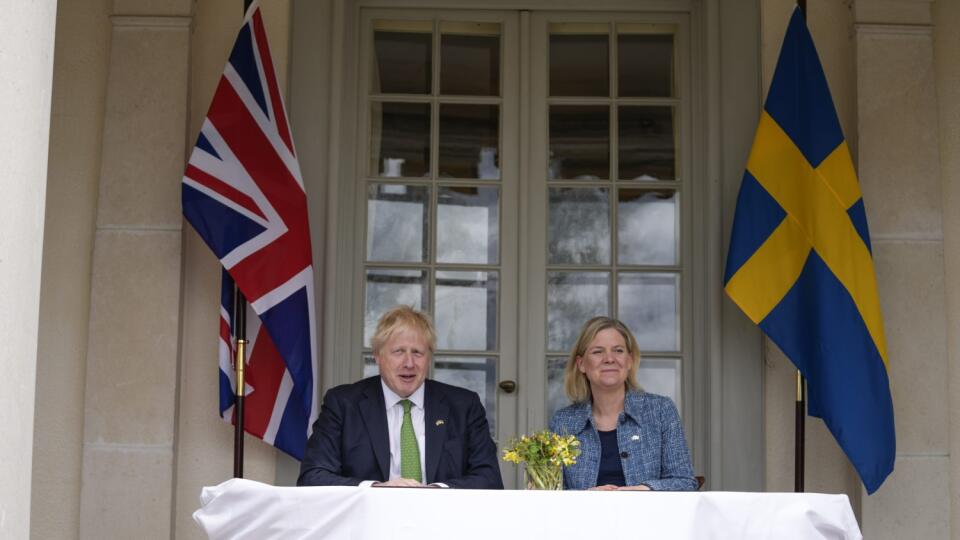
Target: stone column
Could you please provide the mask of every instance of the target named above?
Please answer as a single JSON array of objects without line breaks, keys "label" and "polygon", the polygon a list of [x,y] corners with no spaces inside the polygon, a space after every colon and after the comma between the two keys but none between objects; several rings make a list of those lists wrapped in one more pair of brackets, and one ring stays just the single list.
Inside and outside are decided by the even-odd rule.
[{"label": "stone column", "polygon": [[0,292],[3,304],[0,319],[3,353],[0,357],[0,380],[4,384],[0,395],[0,423],[5,434],[0,450],[0,538],[27,538],[29,534],[31,477],[40,285],[51,97],[56,0],[41,0],[36,2],[5,5],[3,21],[0,25],[0,119],[0,194]]},{"label": "stone column", "polygon": [[873,249],[888,346],[889,370],[897,430],[897,454],[894,472],[876,494],[861,497],[862,529],[865,538],[947,538],[950,524],[948,429],[948,404],[943,215],[931,4],[928,0],[858,0],[854,7],[857,42],[859,173],[873,239]]},{"label": "stone column", "polygon": [[187,112],[191,1],[115,0],[112,21],[98,205],[92,269],[85,398],[80,531],[80,538],[170,538],[174,492],[181,267],[181,217],[179,194],[184,161]]}]

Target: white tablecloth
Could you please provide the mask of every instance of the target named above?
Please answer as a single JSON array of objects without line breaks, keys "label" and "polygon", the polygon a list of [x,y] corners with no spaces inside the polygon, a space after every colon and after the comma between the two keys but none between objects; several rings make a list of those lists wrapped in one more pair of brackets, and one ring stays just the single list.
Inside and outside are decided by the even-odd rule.
[{"label": "white tablecloth", "polygon": [[708,492],[584,492],[493,491],[440,489],[332,487],[276,487],[248,480],[232,479],[214,487],[203,488],[200,507],[193,516],[211,539],[281,539],[322,538],[354,540],[376,539],[419,540],[446,538],[488,540],[515,538],[530,540],[657,538],[714,539],[858,539],[862,537],[846,495],[774,493]]}]

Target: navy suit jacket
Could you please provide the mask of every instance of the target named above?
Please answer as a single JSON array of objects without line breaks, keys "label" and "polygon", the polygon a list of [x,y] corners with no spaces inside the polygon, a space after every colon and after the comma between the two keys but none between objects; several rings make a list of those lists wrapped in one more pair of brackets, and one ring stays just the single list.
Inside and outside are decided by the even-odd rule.
[{"label": "navy suit jacket", "polygon": [[[314,425],[301,466],[298,486],[358,485],[364,480],[385,481],[389,479],[390,454],[385,403],[380,376],[373,376],[352,384],[339,386],[328,391],[324,398],[320,414]],[[496,447],[490,435],[484,408],[475,392],[431,380],[425,380],[424,404],[425,414],[425,483],[442,482],[453,488],[502,489],[503,485],[497,458]]]}]

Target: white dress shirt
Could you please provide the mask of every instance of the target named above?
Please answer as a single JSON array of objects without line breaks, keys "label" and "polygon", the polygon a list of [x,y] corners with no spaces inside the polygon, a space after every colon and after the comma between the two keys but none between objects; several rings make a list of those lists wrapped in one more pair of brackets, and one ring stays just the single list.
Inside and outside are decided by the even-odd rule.
[{"label": "white dress shirt", "polygon": [[414,432],[416,436],[419,452],[422,482],[426,482],[425,463],[425,436],[424,383],[419,388],[407,398],[402,398],[390,389],[381,378],[381,384],[383,389],[387,420],[390,451],[390,462],[389,481],[401,477],[401,456],[400,433],[403,422],[404,413],[403,406],[399,403],[404,399],[408,399],[412,402],[411,415]]}]

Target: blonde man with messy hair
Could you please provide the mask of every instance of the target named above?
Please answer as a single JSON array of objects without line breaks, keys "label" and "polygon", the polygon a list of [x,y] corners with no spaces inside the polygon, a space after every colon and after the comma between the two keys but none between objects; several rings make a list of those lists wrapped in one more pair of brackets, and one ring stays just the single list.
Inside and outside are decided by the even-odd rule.
[{"label": "blonde man with messy hair", "polygon": [[380,318],[374,334],[371,339],[371,347],[375,354],[382,352],[383,346],[398,332],[407,329],[418,333],[423,337],[431,355],[436,349],[436,335],[431,318],[426,313],[420,312],[407,305],[399,305],[389,310]]},{"label": "blonde man with messy hair", "polygon": [[626,349],[632,359],[625,382],[627,391],[637,390],[641,389],[636,379],[640,357],[639,347],[634,336],[630,331],[621,321],[607,317],[601,316],[589,320],[584,326],[577,340],[568,357],[564,372],[564,388],[569,399],[576,404],[591,400],[590,384],[585,375],[577,368],[577,358],[585,355],[590,344],[601,331],[612,328],[621,334],[625,341]]},{"label": "blonde man with messy hair", "polygon": [[397,306],[387,311],[380,319],[371,346],[380,373],[355,383],[335,387],[326,393],[302,462],[298,485],[309,486],[342,485],[503,489],[495,443],[491,438],[485,411],[477,393],[427,378],[436,344],[436,334],[429,316],[408,306]]},{"label": "blonde man with messy hair", "polygon": [[569,356],[565,369],[565,389],[573,404],[556,412],[550,422],[550,430],[562,436],[573,435],[579,440],[581,453],[576,462],[564,469],[564,484],[567,489],[615,490],[696,490],[698,485],[694,477],[688,449],[677,409],[669,398],[645,392],[639,387],[636,378],[640,356],[637,339],[621,321],[607,317],[595,317],[585,323]]}]

